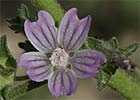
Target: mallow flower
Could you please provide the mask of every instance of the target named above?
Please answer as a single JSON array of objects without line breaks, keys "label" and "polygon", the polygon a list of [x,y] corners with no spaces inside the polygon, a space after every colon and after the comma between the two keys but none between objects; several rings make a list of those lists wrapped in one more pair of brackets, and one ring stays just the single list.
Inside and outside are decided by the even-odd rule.
[{"label": "mallow flower", "polygon": [[101,64],[105,63],[106,59],[104,55],[101,53],[94,50],[87,49],[85,50],[78,50],[83,44],[87,37],[91,22],[91,16],[88,16],[82,19],[79,19],[77,15],[77,8],[73,8],[68,11],[67,11],[62,20],[58,29],[58,31],[56,27],[54,21],[52,17],[48,12],[41,10],[38,13],[38,19],[36,22],[32,22],[28,20],[25,21],[24,25],[24,29],[27,37],[31,43],[38,51],[39,52],[31,52],[25,53],[21,55],[18,62],[18,66],[25,67],[23,68],[27,69],[27,74],[31,80],[38,82],[45,81],[43,80],[48,80],[48,87],[52,95],[56,98],[60,96],[68,96],[72,95],[75,91],[77,86],[77,78],[86,78],[95,77],[99,74],[99,70],[98,70]]}]

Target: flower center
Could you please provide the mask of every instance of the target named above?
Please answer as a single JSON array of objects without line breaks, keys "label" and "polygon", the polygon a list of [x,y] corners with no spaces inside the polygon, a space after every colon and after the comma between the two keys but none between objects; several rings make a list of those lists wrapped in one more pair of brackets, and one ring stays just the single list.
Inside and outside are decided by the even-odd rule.
[{"label": "flower center", "polygon": [[65,50],[60,48],[56,48],[52,54],[50,58],[51,62],[52,65],[55,66],[64,67],[68,64],[68,60],[69,56],[65,51]]}]

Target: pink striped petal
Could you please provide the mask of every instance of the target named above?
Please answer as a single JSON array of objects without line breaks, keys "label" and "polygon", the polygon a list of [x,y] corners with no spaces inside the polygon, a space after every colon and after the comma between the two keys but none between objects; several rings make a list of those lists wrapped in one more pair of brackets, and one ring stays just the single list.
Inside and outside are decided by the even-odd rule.
[{"label": "pink striped petal", "polygon": [[49,52],[53,51],[56,48],[57,44],[57,40],[56,42],[57,34],[56,36],[57,30],[58,29],[56,29],[54,21],[52,17],[48,12],[44,11],[39,11],[38,14],[38,20],[36,22],[32,22],[28,20],[26,20],[24,25],[25,31],[27,37],[35,48],[40,51],[43,52],[47,52],[45,51]]},{"label": "pink striped petal", "polygon": [[21,55],[18,62],[18,66],[19,66],[23,67],[27,69],[27,73],[30,79],[32,79],[34,81],[38,82],[42,81],[47,80],[52,72],[51,68],[51,64],[48,58],[44,55],[38,52],[28,52],[30,53],[25,53]]},{"label": "pink striped petal", "polygon": [[88,16],[80,20],[77,15],[77,9],[75,8],[73,8],[69,10],[65,15],[61,22],[59,29],[58,36],[58,40],[61,45],[67,52],[74,51],[80,48],[86,39],[88,35],[89,27],[90,29],[91,18],[92,17]]},{"label": "pink striped petal", "polygon": [[99,72],[98,68],[99,68],[101,64],[105,63],[106,59],[104,55],[102,53],[92,50],[82,50],[78,52],[74,55],[74,56],[69,59],[70,64],[72,65],[72,69],[73,69],[77,76],[77,77],[82,78],[96,77],[97,76]]},{"label": "pink striped petal", "polygon": [[58,69],[60,70],[55,71],[51,78],[48,80],[48,84],[49,90],[50,90],[52,95],[56,98],[58,98],[60,96],[68,96],[72,95],[75,91],[77,86],[77,81],[75,75],[72,71],[63,69]]}]

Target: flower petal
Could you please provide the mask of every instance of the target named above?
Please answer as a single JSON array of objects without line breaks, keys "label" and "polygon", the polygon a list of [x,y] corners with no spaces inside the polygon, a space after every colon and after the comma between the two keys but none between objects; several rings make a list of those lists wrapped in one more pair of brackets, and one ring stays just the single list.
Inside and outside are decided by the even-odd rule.
[{"label": "flower petal", "polygon": [[88,35],[89,27],[90,29],[91,18],[92,17],[88,16],[80,20],[79,19],[77,15],[77,9],[75,8],[73,8],[69,10],[65,15],[62,21],[61,22],[59,29],[58,36],[58,41],[64,49],[68,52],[76,50],[80,48],[87,37]]},{"label": "flower petal", "polygon": [[57,39],[57,29],[56,29],[54,21],[52,17],[48,12],[44,11],[39,11],[38,16],[38,20],[35,22],[31,22],[28,20],[26,20],[24,24],[25,30],[26,35],[34,47],[38,50],[44,52],[48,51],[49,52],[50,52],[56,48],[57,44],[56,37]]},{"label": "flower petal", "polygon": [[57,98],[61,95],[64,96],[68,96],[72,95],[75,91],[77,86],[77,81],[75,75],[75,73],[70,70],[60,69],[58,69],[58,70],[54,72],[54,73],[50,79],[48,81],[48,86],[51,93],[55,98]]},{"label": "flower petal", "polygon": [[51,64],[48,58],[44,55],[38,52],[28,52],[30,53],[26,53],[22,54],[20,58],[19,57],[18,66],[19,66],[23,67],[27,69],[27,73],[30,78],[34,81],[38,82],[43,81],[48,79],[52,71],[51,68]]},{"label": "flower petal", "polygon": [[69,63],[72,65],[72,69],[73,69],[77,76],[77,77],[82,78],[94,77],[98,75],[99,72],[98,69],[101,64],[105,63],[106,59],[104,55],[102,53],[92,50],[82,50],[78,52],[74,55],[74,56],[69,59]]}]

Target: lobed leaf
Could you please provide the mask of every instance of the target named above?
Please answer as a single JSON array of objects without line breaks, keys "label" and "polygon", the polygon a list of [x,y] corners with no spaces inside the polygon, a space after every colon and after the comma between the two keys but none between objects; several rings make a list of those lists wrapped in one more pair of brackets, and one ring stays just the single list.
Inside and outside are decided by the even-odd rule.
[{"label": "lobed leaf", "polygon": [[97,85],[96,88],[100,91],[106,87],[108,83],[109,79],[110,81],[111,76],[103,71],[104,70],[100,70],[100,74],[97,81]]},{"label": "lobed leaf", "polygon": [[10,28],[14,31],[16,32],[14,33],[20,33],[18,32],[24,33],[24,21],[29,18],[29,11],[26,5],[25,4],[21,4],[21,7],[20,7],[18,15],[14,18],[10,19],[7,20],[9,28]]},{"label": "lobed leaf", "polygon": [[0,91],[5,86],[13,82],[13,79],[14,75],[13,75],[16,70],[16,61],[15,60],[10,53],[9,49],[8,49],[6,40],[6,36],[5,35],[1,37],[0,40],[0,82],[1,80],[0,85]]},{"label": "lobed leaf", "polygon": [[109,81],[112,76],[113,75],[114,75],[118,67],[117,66],[110,63],[105,63],[105,64],[101,66],[99,70],[100,70],[100,73],[98,77],[97,84],[97,89],[100,91],[106,87],[107,86]]},{"label": "lobed leaf", "polygon": [[30,18],[29,11],[28,7],[24,4],[21,4],[21,6],[19,10],[19,16],[20,18],[25,20],[29,18]]},{"label": "lobed leaf", "polygon": [[124,56],[127,57],[131,56],[135,51],[136,53],[136,51],[140,45],[139,43],[134,43],[132,44],[127,47],[123,48],[119,48],[118,52],[119,54]]},{"label": "lobed leaf", "polygon": [[8,86],[2,90],[2,94],[1,92],[3,98],[5,99],[3,100],[12,100],[24,95],[30,92],[34,89],[41,87],[43,85],[47,84],[47,81],[40,82],[36,82],[29,80],[27,80],[19,83],[15,83],[9,86]]},{"label": "lobed leaf", "polygon": [[87,41],[86,41],[89,48],[92,49],[102,52],[108,59],[111,58],[111,57],[114,52],[114,48],[115,48],[112,43],[112,41],[107,41],[96,39],[92,37],[88,37]]}]

